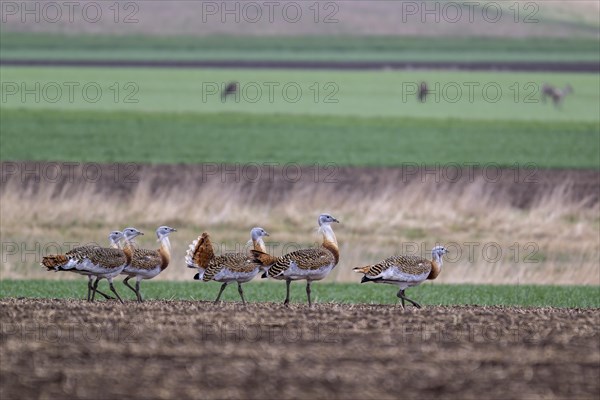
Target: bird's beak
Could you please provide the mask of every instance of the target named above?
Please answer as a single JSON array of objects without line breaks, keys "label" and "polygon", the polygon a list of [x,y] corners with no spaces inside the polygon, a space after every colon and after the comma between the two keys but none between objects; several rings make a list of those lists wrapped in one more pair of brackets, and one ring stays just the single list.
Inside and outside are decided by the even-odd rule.
[{"label": "bird's beak", "polygon": [[265,232],[265,236],[269,236],[271,235],[267,232]]},{"label": "bird's beak", "polygon": [[333,221],[337,223],[340,223],[339,220],[338,220],[334,218]]},{"label": "bird's beak", "polygon": [[176,232],[177,230],[175,228],[171,228],[171,232]]},{"label": "bird's beak", "polygon": [[138,235],[144,235],[144,233],[143,232],[139,232]]}]

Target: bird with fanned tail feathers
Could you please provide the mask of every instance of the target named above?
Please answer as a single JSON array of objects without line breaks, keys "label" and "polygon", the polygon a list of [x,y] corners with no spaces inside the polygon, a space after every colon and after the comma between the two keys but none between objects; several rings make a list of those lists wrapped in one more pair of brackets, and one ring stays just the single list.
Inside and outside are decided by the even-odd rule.
[{"label": "bird with fanned tail feathers", "polygon": [[[214,303],[218,303],[224,290],[229,283],[237,282],[238,286],[238,291],[244,305],[246,304],[243,293],[242,284],[253,279],[262,268],[261,264],[256,262],[248,252],[230,253],[226,253],[219,256],[215,256],[209,234],[205,232],[190,245],[185,259],[188,267],[199,269],[199,271],[194,277],[195,280],[200,280],[207,282],[211,280],[222,283],[219,293]],[[251,230],[251,239],[248,243],[252,243],[253,249],[264,253],[266,249],[263,238],[270,235],[262,228],[256,227]]]},{"label": "bird with fanned tail feathers", "polygon": [[[122,300],[116,291],[113,284],[113,278],[121,273],[123,270],[131,261],[132,254],[130,250],[118,248],[118,243],[122,236],[127,240],[132,240],[137,236],[143,233],[134,228],[128,228],[122,232],[114,231],[109,236],[112,247],[106,248],[95,245],[90,245],[77,247],[62,255],[49,255],[44,257],[41,264],[49,271],[69,271],[88,276],[88,301],[93,301],[96,292],[102,295],[106,298],[111,298],[97,289],[98,281],[103,278],[107,278],[111,290],[122,304]],[[96,276],[96,281],[92,284],[92,279]]]},{"label": "bird with fanned tail feathers", "polygon": [[337,240],[330,223],[340,223],[337,219],[328,214],[321,214],[318,219],[319,231],[323,237],[322,245],[318,248],[302,249],[286,254],[280,257],[275,257],[261,251],[255,250],[251,250],[255,260],[262,264],[264,268],[268,268],[268,277],[286,281],[286,297],[284,301],[284,305],[289,305],[290,287],[291,281],[296,280],[307,280],[306,290],[309,307],[312,306],[311,297],[311,282],[325,278],[339,262],[339,250]]},{"label": "bird with fanned tail feathers", "polygon": [[214,258],[214,250],[208,233],[204,232],[189,245],[185,258],[186,265],[190,268],[195,268],[200,270],[200,274],[204,272],[208,264],[208,262]]},{"label": "bird with fanned tail feathers", "polygon": [[[157,237],[161,247],[157,250],[138,249],[135,243],[131,240],[127,240],[124,249],[130,249],[132,252],[132,263],[123,269],[122,274],[127,276],[123,283],[135,293],[138,302],[142,302],[143,298],[140,291],[140,284],[143,279],[152,279],[168,267],[171,256],[171,245],[168,235],[177,230],[167,226],[160,226],[156,231]],[[128,283],[129,279],[136,277],[135,289]]]},{"label": "bird with fanned tail feathers", "polygon": [[442,258],[444,254],[448,253],[448,250],[442,246],[435,246],[432,251],[432,261],[416,255],[402,255],[390,257],[376,264],[354,268],[355,272],[364,274],[361,283],[369,282],[394,284],[400,286],[397,295],[401,300],[404,309],[405,304],[405,300],[411,303],[418,308],[422,308],[419,304],[405,296],[405,289],[418,285],[426,280],[432,280],[436,278],[441,271],[442,265]]}]

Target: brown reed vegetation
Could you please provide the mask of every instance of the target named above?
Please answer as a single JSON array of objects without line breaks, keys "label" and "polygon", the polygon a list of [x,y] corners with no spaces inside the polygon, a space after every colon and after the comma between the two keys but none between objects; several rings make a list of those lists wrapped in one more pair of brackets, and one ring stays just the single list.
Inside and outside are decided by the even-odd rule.
[{"label": "brown reed vegetation", "polygon": [[479,178],[465,184],[457,185],[415,180],[398,184],[389,179],[370,187],[357,177],[357,186],[342,189],[337,185],[309,182],[293,184],[271,197],[267,192],[277,184],[226,184],[218,180],[201,182],[190,175],[173,183],[163,180],[158,187],[150,172],[144,174],[136,184],[119,191],[104,190],[96,183],[64,182],[60,185],[43,181],[33,184],[13,179],[4,181],[0,187],[2,251],[1,278],[31,278],[70,279],[76,276],[46,273],[38,264],[42,256],[50,252],[65,251],[75,243],[106,243],[108,231],[134,226],[146,232],[139,245],[146,248],[156,248],[153,232],[157,226],[165,224],[178,228],[178,232],[172,235],[173,253],[172,264],[158,279],[184,280],[192,277],[182,258],[188,244],[203,231],[208,231],[221,252],[241,250],[246,243],[252,226],[261,226],[271,233],[268,242],[269,250],[276,254],[315,244],[320,240],[315,234],[317,214],[329,211],[343,223],[335,227],[341,251],[341,262],[328,279],[335,281],[355,281],[359,278],[351,271],[353,267],[372,263],[397,253],[415,252],[427,256],[428,250],[438,243],[446,244],[451,250],[438,281],[448,283],[478,283],[600,284],[600,207],[597,201],[573,195],[573,183],[568,180],[538,192],[527,208],[514,206],[508,190],[501,191]]}]

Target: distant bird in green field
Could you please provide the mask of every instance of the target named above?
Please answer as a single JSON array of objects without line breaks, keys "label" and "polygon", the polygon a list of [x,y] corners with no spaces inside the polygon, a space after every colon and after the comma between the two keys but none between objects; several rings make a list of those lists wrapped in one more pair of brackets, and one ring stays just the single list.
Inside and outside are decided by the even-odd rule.
[{"label": "distant bird in green field", "polygon": [[234,81],[231,82],[226,85],[221,94],[221,98],[223,101],[226,100],[227,96],[237,93],[239,86],[238,82]]},{"label": "distant bird in green field", "polygon": [[573,93],[573,89],[571,85],[567,85],[563,88],[558,88],[548,84],[543,84],[541,92],[541,98],[543,103],[545,103],[547,98],[548,97],[552,98],[553,104],[558,108],[562,103],[564,98],[569,94]]},{"label": "distant bird in green field", "polygon": [[425,103],[428,93],[429,95],[429,90],[428,86],[426,82],[422,81],[420,84],[418,94],[418,100],[423,103],[424,101]]}]

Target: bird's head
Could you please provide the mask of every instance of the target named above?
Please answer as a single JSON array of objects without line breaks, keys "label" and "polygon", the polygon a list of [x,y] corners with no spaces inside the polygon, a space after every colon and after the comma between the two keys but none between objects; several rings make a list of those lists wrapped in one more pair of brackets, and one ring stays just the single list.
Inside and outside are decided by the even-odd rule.
[{"label": "bird's head", "polygon": [[159,226],[161,227],[157,228],[156,233],[158,240],[160,241],[165,238],[168,237],[169,234],[176,231],[177,230],[168,226]]},{"label": "bird's head", "polygon": [[339,223],[339,221],[331,215],[326,213],[322,214],[321,214],[318,219],[319,226],[328,225],[329,225],[334,222],[337,223]]},{"label": "bird's head", "polygon": [[435,247],[432,250],[432,254],[433,258],[436,258],[436,256],[440,258],[445,254],[447,254],[449,251],[443,246],[440,245]]},{"label": "bird's head", "polygon": [[109,234],[108,238],[111,245],[115,247],[118,247],[120,240],[124,238],[124,236],[123,232],[119,231],[113,231]]},{"label": "bird's head", "polygon": [[262,237],[264,237],[269,236],[268,232],[263,229],[264,228],[258,227],[256,227],[251,230],[251,239],[255,241]]},{"label": "bird's head", "polygon": [[131,241],[136,237],[140,235],[144,235],[143,232],[142,232],[137,229],[132,227],[127,227],[129,228],[125,228],[122,232],[123,236],[127,242]]}]

